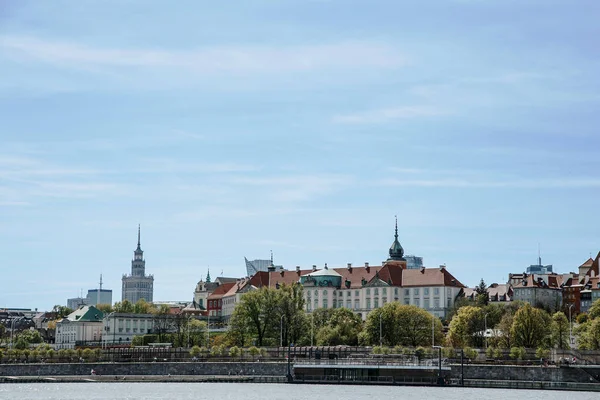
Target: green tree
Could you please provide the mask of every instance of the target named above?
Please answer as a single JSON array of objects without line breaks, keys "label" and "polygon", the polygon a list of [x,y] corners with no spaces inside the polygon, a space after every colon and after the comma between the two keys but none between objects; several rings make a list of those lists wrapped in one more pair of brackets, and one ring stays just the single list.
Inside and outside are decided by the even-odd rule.
[{"label": "green tree", "polygon": [[475,300],[476,304],[480,306],[484,306],[488,305],[489,297],[488,292],[488,288],[483,279],[481,279],[479,284],[475,289],[476,294],[476,298]]},{"label": "green tree", "polygon": [[497,326],[497,330],[500,332],[499,343],[498,343],[502,348],[509,349],[512,347],[513,343],[512,328],[514,316],[511,312],[506,312],[502,317],[499,324]]},{"label": "green tree", "polygon": [[275,338],[274,332],[279,323],[278,316],[280,311],[277,299],[279,295],[275,289],[265,287],[257,290],[253,290],[244,294],[236,307],[243,316],[239,322],[248,322],[248,331],[256,337],[258,346],[262,346],[267,338]]},{"label": "green tree", "polygon": [[[161,304],[159,308],[154,310],[153,315],[153,323],[155,332],[157,333],[159,342],[162,343],[165,341],[167,337],[166,333],[172,328],[172,318],[169,306],[165,304]],[[128,300],[124,300],[123,303],[124,303]]]},{"label": "green tree", "polygon": [[569,347],[569,341],[568,343],[569,333],[569,322],[567,318],[563,312],[559,311],[552,315],[552,323],[551,327],[552,333],[552,346],[556,346],[560,349],[565,349]]},{"label": "green tree", "polygon": [[82,354],[82,358],[88,362],[91,360],[94,355],[93,349],[87,348],[85,349],[84,349]]},{"label": "green tree", "polygon": [[391,302],[378,309],[373,310],[368,314],[364,329],[368,343],[373,344],[379,343],[380,339],[380,325],[381,327],[381,338],[384,344],[391,346],[399,345],[416,347],[421,345],[428,346],[432,344],[432,324],[433,326],[433,332],[436,344],[441,344],[442,340],[442,326],[441,321],[424,310],[418,307],[410,305],[402,305],[397,302]]},{"label": "green tree", "polygon": [[113,307],[109,304],[97,304],[95,307],[99,310],[103,312],[105,315],[109,314],[113,312]]},{"label": "green tree", "polygon": [[579,324],[582,324],[588,321],[589,319],[588,314],[584,313],[580,313],[576,318],[576,322]]},{"label": "green tree", "polygon": [[286,346],[291,343],[297,343],[306,332],[307,320],[304,310],[305,303],[302,286],[298,282],[291,285],[282,285],[278,291],[276,299],[279,312],[280,332],[282,339],[283,345]]},{"label": "green tree", "polygon": [[56,314],[58,320],[66,317],[74,311],[70,308],[65,306],[58,305],[54,305],[52,312]]},{"label": "green tree", "polygon": [[594,301],[591,306],[587,313],[589,318],[591,319],[595,319],[599,317],[600,317],[600,299]]},{"label": "green tree", "polygon": [[201,350],[200,346],[196,345],[194,345],[189,352],[192,357],[197,357],[201,355]]},{"label": "green tree", "polygon": [[510,350],[509,356],[514,359],[518,360],[522,360],[525,356],[526,355],[526,351],[524,347],[512,347]]},{"label": "green tree", "polygon": [[230,317],[227,334],[227,339],[230,344],[243,347],[250,342],[251,336],[251,329],[250,329],[252,322],[248,315],[247,310],[240,307],[236,307],[233,312],[231,317]]},{"label": "green tree", "polygon": [[346,308],[336,308],[327,313],[328,318],[326,321],[322,321],[323,325],[317,330],[316,339],[317,345],[324,345],[333,346],[346,344],[353,346],[358,345],[358,336],[362,329],[362,319],[352,311]]},{"label": "green tree", "polygon": [[535,348],[541,345],[547,336],[551,334],[551,319],[545,311],[540,309],[534,308],[530,305],[526,304],[517,311],[514,317],[513,324],[511,330],[515,345],[530,348]]},{"label": "green tree", "polygon": [[449,324],[449,329],[447,339],[450,345],[457,348],[468,346],[483,347],[484,341],[483,335],[479,334],[485,329],[484,318],[485,314],[482,308],[471,306],[466,306],[461,308],[460,308]]},{"label": "green tree", "polygon": [[152,313],[155,308],[153,304],[149,303],[144,299],[139,299],[133,306],[133,312],[137,314],[147,314]]},{"label": "green tree", "polygon": [[121,302],[116,302],[113,307],[113,311],[116,313],[133,313],[134,311],[134,305],[128,300],[126,299]]},{"label": "green tree", "polygon": [[207,324],[205,321],[201,321],[193,317],[189,322],[187,326],[190,343],[192,345],[204,345],[208,346],[208,343],[205,343],[206,340]]},{"label": "green tree", "polygon": [[583,350],[600,350],[600,318],[595,318],[584,323],[575,328],[575,333],[578,337],[579,348]]},{"label": "green tree", "polygon": [[101,359],[102,355],[102,349],[98,348],[97,348],[93,350],[95,360],[98,361]]}]

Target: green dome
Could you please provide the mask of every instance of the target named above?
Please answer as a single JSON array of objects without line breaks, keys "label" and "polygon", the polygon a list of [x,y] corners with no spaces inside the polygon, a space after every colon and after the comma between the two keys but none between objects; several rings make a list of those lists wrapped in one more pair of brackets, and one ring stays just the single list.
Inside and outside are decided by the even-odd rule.
[{"label": "green dome", "polygon": [[396,218],[395,235],[395,239],[391,246],[389,250],[389,259],[392,260],[398,260],[403,261],[404,250],[399,241],[398,240],[398,235],[397,220]]}]

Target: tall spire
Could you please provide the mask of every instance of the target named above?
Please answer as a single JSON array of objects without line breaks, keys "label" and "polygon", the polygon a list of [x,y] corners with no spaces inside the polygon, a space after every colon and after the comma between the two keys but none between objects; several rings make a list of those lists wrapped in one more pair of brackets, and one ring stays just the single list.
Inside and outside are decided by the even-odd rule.
[{"label": "tall spire", "polygon": [[395,260],[404,261],[403,254],[404,256],[404,250],[401,245],[398,239],[398,229],[397,216],[395,216],[395,230],[394,241],[389,250],[389,260]]},{"label": "tall spire", "polygon": [[273,252],[274,251],[270,250],[270,266],[271,266],[275,265],[273,263]]},{"label": "tall spire", "polygon": [[141,247],[140,239],[141,237],[141,224],[138,224],[138,235],[137,248],[140,249]]},{"label": "tall spire", "polygon": [[208,267],[206,278],[206,283],[211,283],[210,270]]}]

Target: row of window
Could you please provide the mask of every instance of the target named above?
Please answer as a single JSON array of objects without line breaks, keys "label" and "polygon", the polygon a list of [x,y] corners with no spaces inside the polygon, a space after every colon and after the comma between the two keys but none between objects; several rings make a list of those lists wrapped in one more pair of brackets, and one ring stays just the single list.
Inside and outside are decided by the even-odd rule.
[{"label": "row of window", "polygon": [[[420,288],[412,288],[412,293],[415,297],[420,295]],[[423,288],[423,295],[426,296],[430,295],[430,288]],[[406,297],[411,295],[411,289],[407,288],[403,290]],[[437,287],[433,289],[434,295],[439,295],[441,289]],[[380,293],[379,288],[373,288],[373,295],[379,295]],[[381,288],[381,294],[387,295],[387,288]],[[371,288],[366,288],[366,294],[367,296],[371,295]],[[355,289],[354,294],[358,298],[360,295],[360,291]],[[315,289],[314,292],[314,296],[317,297],[319,296],[319,290]],[[394,288],[394,295],[398,296],[398,288]],[[346,297],[351,297],[351,291],[346,291]],[[322,290],[322,295],[326,296],[328,292],[327,290]],[[339,297],[343,297],[343,290],[338,292]],[[311,297],[311,292],[309,289],[307,292],[307,297]],[[335,297],[335,290],[334,293]]]}]

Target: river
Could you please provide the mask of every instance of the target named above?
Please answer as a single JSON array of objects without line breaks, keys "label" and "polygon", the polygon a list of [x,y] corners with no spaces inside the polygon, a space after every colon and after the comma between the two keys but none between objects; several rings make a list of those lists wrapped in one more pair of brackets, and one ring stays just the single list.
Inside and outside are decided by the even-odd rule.
[{"label": "river", "polygon": [[429,399],[458,400],[472,399],[501,400],[531,400],[535,399],[554,400],[576,400],[599,399],[598,393],[549,391],[488,389],[384,386],[340,386],[233,383],[47,383],[37,384],[0,384],[0,399],[39,400],[64,400],[123,399],[132,400],[136,399],[227,400],[325,400],[339,399],[344,400],[368,400],[377,399],[402,400]]}]

